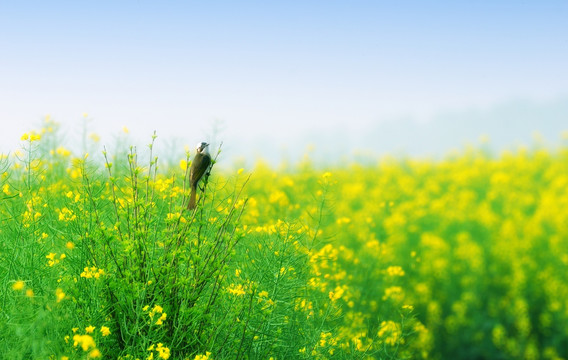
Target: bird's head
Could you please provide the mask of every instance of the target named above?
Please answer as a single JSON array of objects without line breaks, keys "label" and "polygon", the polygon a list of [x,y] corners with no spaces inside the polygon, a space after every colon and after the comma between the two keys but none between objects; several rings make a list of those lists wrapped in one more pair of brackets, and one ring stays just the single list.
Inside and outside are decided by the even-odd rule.
[{"label": "bird's head", "polygon": [[208,153],[208,148],[209,144],[205,142],[201,142],[197,145],[196,150],[199,153]]}]

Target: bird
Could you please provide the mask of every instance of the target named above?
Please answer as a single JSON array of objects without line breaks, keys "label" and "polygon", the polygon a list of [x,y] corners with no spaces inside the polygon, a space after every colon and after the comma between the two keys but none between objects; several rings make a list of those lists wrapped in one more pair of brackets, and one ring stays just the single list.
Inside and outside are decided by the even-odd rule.
[{"label": "bird", "polygon": [[196,197],[197,187],[199,182],[210,167],[212,162],[210,152],[209,154],[208,148],[209,144],[205,142],[202,142],[197,145],[196,154],[192,162],[190,169],[190,185],[191,189],[189,202],[188,207],[191,210],[195,209],[196,205]]}]

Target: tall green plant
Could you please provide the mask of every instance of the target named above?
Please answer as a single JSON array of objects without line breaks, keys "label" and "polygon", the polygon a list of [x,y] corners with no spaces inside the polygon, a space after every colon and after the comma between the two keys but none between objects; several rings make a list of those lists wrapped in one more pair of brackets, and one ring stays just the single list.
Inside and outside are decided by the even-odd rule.
[{"label": "tall green plant", "polygon": [[[92,321],[110,319],[111,327],[118,349],[126,355],[141,356],[158,343],[176,349],[176,357],[193,354],[212,346],[209,340],[216,327],[221,327],[226,321],[211,316],[220,298],[222,280],[227,264],[240,237],[237,231],[237,224],[246,202],[240,200],[246,180],[233,192],[209,191],[209,177],[204,178],[199,206],[194,212],[187,209],[188,198],[189,170],[187,165],[182,179],[166,178],[158,174],[158,159],[152,155],[152,141],[149,161],[145,167],[140,165],[136,149],[132,147],[126,157],[126,166],[114,166],[105,152],[107,179],[89,170],[88,162],[82,161],[79,165],[82,176],[81,197],[86,199],[81,210],[83,219],[74,236],[80,238],[81,266],[86,274],[79,282],[78,289],[100,299],[87,298],[79,304],[79,311]],[[91,281],[96,274],[102,281]],[[221,203],[231,203],[226,207],[220,208]],[[189,154],[185,163],[190,163]]]}]

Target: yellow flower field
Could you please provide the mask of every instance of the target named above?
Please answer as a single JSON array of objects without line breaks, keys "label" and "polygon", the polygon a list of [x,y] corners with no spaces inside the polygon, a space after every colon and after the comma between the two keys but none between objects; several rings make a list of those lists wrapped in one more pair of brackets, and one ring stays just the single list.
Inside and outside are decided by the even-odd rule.
[{"label": "yellow flower field", "polygon": [[187,178],[192,155],[162,164],[154,155],[140,154],[133,148],[127,154],[75,156],[56,141],[56,132],[40,131],[22,136],[23,149],[0,163],[0,260],[0,357],[14,359],[385,359],[444,359],[499,358],[558,359],[568,357],[568,149],[521,149],[492,157],[482,150],[468,149],[437,161],[383,157],[373,162],[321,169],[307,160],[295,166],[276,168],[260,162],[251,170],[226,171],[215,167],[200,193],[196,211],[187,210],[189,191]]}]

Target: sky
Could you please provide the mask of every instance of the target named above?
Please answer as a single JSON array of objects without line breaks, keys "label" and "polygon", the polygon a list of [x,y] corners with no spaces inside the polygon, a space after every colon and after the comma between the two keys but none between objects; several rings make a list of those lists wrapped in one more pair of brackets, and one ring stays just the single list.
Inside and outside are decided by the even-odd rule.
[{"label": "sky", "polygon": [[406,1],[142,1],[14,1],[0,0],[0,152],[7,153],[19,147],[22,133],[39,127],[46,114],[61,124],[66,146],[77,141],[87,113],[88,131],[99,134],[101,143],[110,146],[125,126],[129,131],[126,141],[146,143],[155,129],[159,142],[193,147],[198,141],[222,141],[227,160],[263,157],[271,161],[300,159],[308,150],[328,162],[362,153],[423,155],[441,154],[487,135],[496,148],[531,143],[536,130],[552,141],[559,141],[568,124],[568,1]]}]

